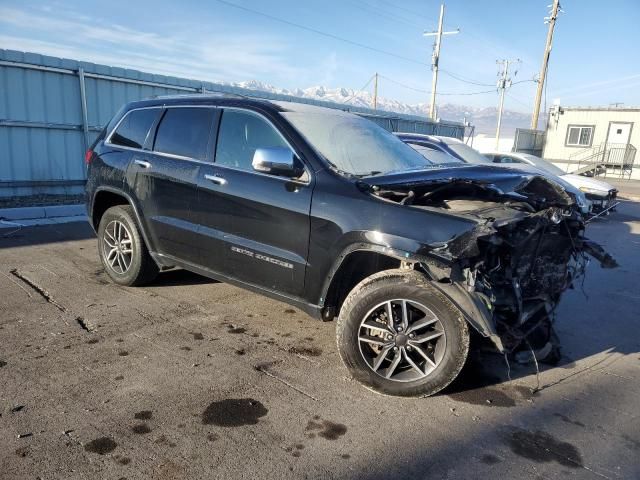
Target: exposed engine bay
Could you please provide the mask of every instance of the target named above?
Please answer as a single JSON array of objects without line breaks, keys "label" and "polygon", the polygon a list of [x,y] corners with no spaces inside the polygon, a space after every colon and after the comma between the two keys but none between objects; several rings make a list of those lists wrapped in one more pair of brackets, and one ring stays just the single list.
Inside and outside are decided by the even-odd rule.
[{"label": "exposed engine bay", "polygon": [[468,321],[485,337],[489,337],[501,353],[541,350],[552,342],[555,311],[563,291],[573,287],[584,274],[591,255],[605,268],[617,267],[616,261],[599,246],[585,237],[585,223],[571,196],[558,185],[544,178],[532,175],[521,175],[515,183],[512,178],[503,184],[467,178],[449,178],[405,185],[375,185],[370,192],[386,200],[417,208],[474,218],[476,226],[442,244],[431,245],[427,260],[414,267],[424,271],[467,317]]}]

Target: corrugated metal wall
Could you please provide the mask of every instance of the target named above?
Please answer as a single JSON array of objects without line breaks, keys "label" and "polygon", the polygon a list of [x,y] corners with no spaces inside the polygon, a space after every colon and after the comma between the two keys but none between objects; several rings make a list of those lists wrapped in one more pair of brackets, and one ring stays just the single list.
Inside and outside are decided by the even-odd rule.
[{"label": "corrugated metal wall", "polygon": [[226,92],[267,99],[295,101],[348,110],[366,117],[390,131],[413,132],[444,135],[462,138],[464,134],[464,125],[452,122],[433,123],[424,118],[275,94],[212,83],[152,74],[139,71],[35,54],[0,49],[0,197],[40,194],[68,194],[81,193],[85,177],[84,151],[103,127],[123,104],[152,96],[196,92]]}]

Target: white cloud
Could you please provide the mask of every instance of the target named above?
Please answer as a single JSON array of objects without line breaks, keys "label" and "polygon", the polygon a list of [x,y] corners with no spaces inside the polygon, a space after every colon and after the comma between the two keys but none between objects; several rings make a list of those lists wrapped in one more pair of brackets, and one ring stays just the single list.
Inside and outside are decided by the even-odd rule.
[{"label": "white cloud", "polygon": [[[566,93],[575,94],[578,92],[584,92],[588,90],[589,94],[605,91],[610,91],[612,88],[617,89],[624,88],[637,85],[640,78],[640,73],[616,78],[610,79],[579,85],[575,85],[571,87],[558,89],[553,91],[553,95],[561,95]],[[586,94],[582,93],[581,96]],[[595,87],[601,87],[599,88],[594,88]]]},{"label": "white cloud", "polygon": [[337,56],[336,52],[331,52],[321,63],[320,68],[321,66],[322,75],[320,79],[320,83],[324,85],[330,85],[334,82],[335,78],[335,74],[338,69],[338,65]]},{"label": "white cloud", "polygon": [[[94,18],[88,21],[86,17],[57,9],[55,18],[48,12],[6,7],[0,7],[0,26],[12,27],[16,33],[5,33],[0,39],[2,47],[76,59],[164,74],[207,80],[238,80],[269,75],[284,79],[301,73],[299,68],[286,60],[287,44],[282,40],[272,36],[238,32],[228,32],[223,28],[215,28],[215,33],[208,31],[198,31],[196,35],[187,28],[173,35],[158,34],[152,31],[138,31],[122,25],[110,24],[102,19]],[[166,30],[158,25],[160,31]]]}]

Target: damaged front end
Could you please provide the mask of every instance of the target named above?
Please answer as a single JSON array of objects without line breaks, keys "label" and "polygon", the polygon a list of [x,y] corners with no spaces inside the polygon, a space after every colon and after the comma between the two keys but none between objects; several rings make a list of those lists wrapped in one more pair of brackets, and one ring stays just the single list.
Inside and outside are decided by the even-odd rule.
[{"label": "damaged front end", "polygon": [[616,261],[598,245],[584,237],[585,223],[572,197],[559,185],[542,177],[506,171],[483,171],[483,167],[474,167],[454,176],[439,175],[403,183],[395,181],[377,183],[371,191],[374,195],[412,207],[476,219],[474,227],[440,244],[431,244],[425,253],[426,260],[414,266],[429,275],[435,285],[456,304],[479,333],[489,338],[500,352],[509,353],[524,350],[539,350],[550,344],[554,314],[562,293],[584,274],[590,256],[596,258],[605,269],[617,266]]}]

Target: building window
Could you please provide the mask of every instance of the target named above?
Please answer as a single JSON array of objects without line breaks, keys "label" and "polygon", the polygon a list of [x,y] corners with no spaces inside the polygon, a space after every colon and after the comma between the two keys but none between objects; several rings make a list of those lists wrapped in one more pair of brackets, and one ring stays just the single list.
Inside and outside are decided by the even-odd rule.
[{"label": "building window", "polygon": [[593,135],[594,126],[568,126],[566,141],[566,146],[574,146],[587,147],[591,146]]}]

